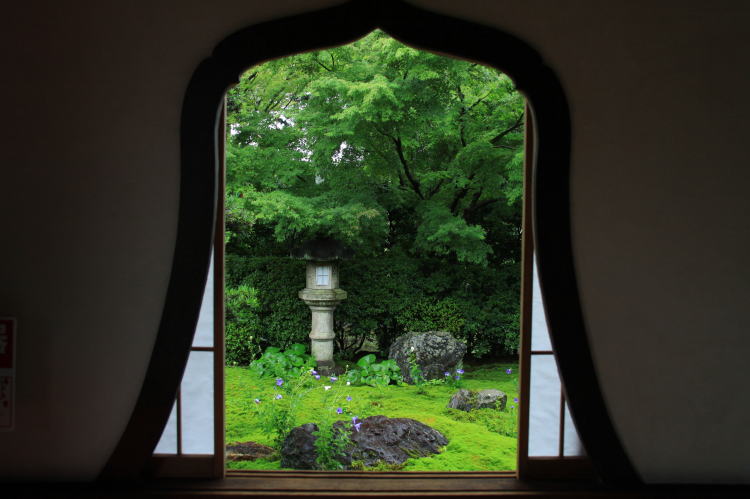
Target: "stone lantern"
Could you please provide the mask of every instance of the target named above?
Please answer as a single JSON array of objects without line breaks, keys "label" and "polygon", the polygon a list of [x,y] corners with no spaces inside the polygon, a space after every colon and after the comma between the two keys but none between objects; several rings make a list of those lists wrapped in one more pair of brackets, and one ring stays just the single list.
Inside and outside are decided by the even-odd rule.
[{"label": "stone lantern", "polygon": [[311,342],[311,354],[315,359],[320,370],[327,373],[334,365],[333,355],[335,334],[334,329],[333,312],[338,304],[347,297],[347,292],[339,288],[339,277],[338,262],[345,256],[346,250],[341,243],[331,239],[317,239],[308,242],[296,252],[295,256],[306,260],[306,287],[299,292],[299,296],[310,308],[312,315],[310,336]]}]

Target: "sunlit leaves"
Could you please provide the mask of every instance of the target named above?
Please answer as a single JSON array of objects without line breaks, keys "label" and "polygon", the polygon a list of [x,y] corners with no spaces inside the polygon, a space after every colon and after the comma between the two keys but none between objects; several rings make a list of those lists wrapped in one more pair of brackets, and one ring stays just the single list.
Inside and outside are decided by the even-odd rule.
[{"label": "sunlit leaves", "polygon": [[249,70],[228,96],[227,190],[233,215],[244,218],[253,231],[268,226],[278,242],[288,244],[318,235],[332,236],[353,245],[358,252],[377,254],[388,248],[399,248],[414,253],[483,264],[501,254],[519,231],[508,228],[520,224],[520,198],[522,191],[523,99],[507,76],[478,64],[444,57],[409,48],[377,31],[350,45],[270,62]]}]

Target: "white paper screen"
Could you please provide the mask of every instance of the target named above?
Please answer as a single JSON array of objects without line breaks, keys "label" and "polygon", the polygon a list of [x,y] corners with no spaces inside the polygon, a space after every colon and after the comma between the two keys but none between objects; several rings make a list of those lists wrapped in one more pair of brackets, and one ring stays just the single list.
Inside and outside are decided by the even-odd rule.
[{"label": "white paper screen", "polygon": [[[542,298],[537,269],[536,260],[534,260],[533,271],[531,339],[530,395],[529,406],[529,439],[528,457],[551,457],[560,455],[560,438],[562,437],[563,456],[577,456],[584,455],[584,451],[566,404],[566,410],[561,415],[561,406],[562,388],[554,355],[548,354],[552,349]],[[563,434],[559,435],[561,418],[563,418]]]},{"label": "white paper screen", "polygon": [[535,258],[533,268],[532,302],[531,351],[547,351],[552,350],[551,341],[550,341],[544,307],[539,282],[537,267]]},{"label": "white paper screen", "polygon": [[529,456],[555,456],[559,455],[560,419],[560,406],[561,388],[553,355],[537,355],[532,357],[531,361],[529,421]]},{"label": "white paper screen", "polygon": [[176,402],[175,402],[166,425],[159,442],[155,448],[154,453],[163,454],[177,454],[177,427],[176,406]]},{"label": "white paper screen", "polygon": [[193,346],[204,347],[209,347],[213,346],[214,330],[214,276],[213,253],[211,257],[211,262],[208,273],[207,280],[196,330],[193,341]]},{"label": "white paper screen", "polygon": [[187,454],[214,454],[214,448],[213,362],[213,352],[199,351],[194,351],[190,354],[181,386],[182,418],[182,453]]},{"label": "white paper screen", "polygon": [[585,455],[585,453],[574,424],[569,411],[567,401],[565,405],[564,438],[564,456],[580,456]]}]

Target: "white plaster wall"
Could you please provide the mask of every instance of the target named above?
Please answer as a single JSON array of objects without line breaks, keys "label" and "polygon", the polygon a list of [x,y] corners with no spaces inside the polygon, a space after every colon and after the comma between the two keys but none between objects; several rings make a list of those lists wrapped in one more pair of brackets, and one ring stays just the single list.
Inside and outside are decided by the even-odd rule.
[{"label": "white plaster wall", "polygon": [[[569,96],[574,124],[573,199],[575,252],[595,360],[616,427],[642,476],[649,481],[749,482],[750,445],[745,425],[750,415],[744,368],[749,347],[748,326],[750,232],[746,138],[750,80],[750,4],[739,1],[670,1],[420,0],[419,4],[514,32],[536,47],[557,71]],[[19,479],[87,480],[96,476],[116,443],[137,396],[159,321],[174,241],[178,188],[178,138],[181,100],[192,70],[220,39],[242,26],[332,2],[303,0],[253,1],[248,0],[116,2],[36,0],[5,5],[0,20],[0,110],[0,314],[19,317],[17,431],[0,435],[0,476]]]}]

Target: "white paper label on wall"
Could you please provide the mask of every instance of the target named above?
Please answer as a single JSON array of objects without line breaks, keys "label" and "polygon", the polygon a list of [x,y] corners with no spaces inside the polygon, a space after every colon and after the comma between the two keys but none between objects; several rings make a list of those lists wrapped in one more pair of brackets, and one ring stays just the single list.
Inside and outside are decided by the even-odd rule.
[{"label": "white paper label on wall", "polygon": [[14,425],[14,406],[16,377],[15,376],[15,352],[17,348],[16,321],[12,318],[0,318],[0,431],[9,431],[13,429]]}]

